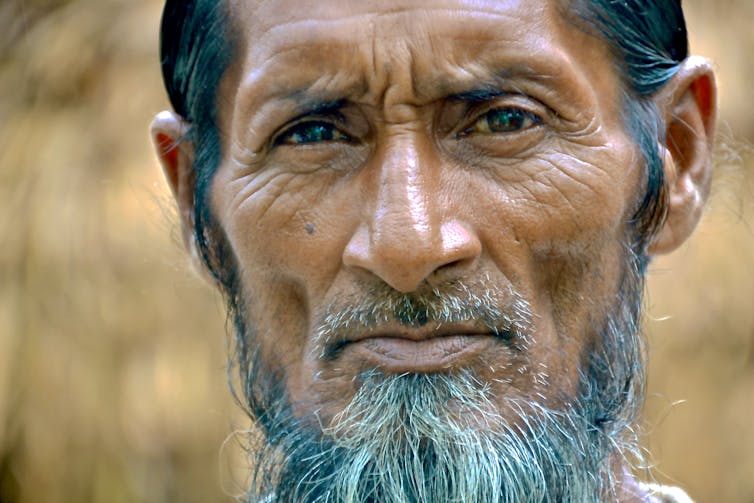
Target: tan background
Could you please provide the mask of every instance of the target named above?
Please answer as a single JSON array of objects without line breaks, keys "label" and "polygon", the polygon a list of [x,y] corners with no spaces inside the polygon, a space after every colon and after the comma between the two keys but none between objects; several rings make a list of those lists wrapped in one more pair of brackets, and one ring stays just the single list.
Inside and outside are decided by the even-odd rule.
[{"label": "tan background", "polygon": [[[165,107],[156,53],[160,0],[0,0],[0,502],[195,502],[228,501],[240,482],[231,472],[242,464],[231,431],[243,424],[226,391],[223,303],[192,274],[178,243],[165,184],[150,151],[146,129],[152,115]],[[693,241],[674,254],[651,265],[647,325],[651,348],[650,391],[644,428],[659,480],[680,482],[700,501],[754,503],[754,180],[754,157],[749,146],[754,138],[754,111],[751,82],[754,77],[754,3],[750,0],[685,0],[694,52],[711,56],[719,70],[722,107],[720,161],[711,205]]]}]

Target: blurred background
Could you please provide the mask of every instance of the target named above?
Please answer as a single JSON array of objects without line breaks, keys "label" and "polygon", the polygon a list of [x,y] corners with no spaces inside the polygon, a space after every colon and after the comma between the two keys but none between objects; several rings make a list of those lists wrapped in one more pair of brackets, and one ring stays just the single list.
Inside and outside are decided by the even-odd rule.
[{"label": "blurred background", "polygon": [[[160,0],[0,0],[0,503],[115,502],[229,502],[243,481],[241,456],[233,432],[245,425],[226,388],[223,303],[192,271],[181,247],[168,192],[150,149],[147,128],[153,115],[166,108],[157,59]],[[658,480],[684,486],[698,501],[754,503],[754,154],[754,109],[751,92],[754,67],[754,3],[750,0],[685,0],[693,52],[712,57],[719,72],[721,105],[717,174],[710,205],[693,240],[673,254],[651,264],[646,325],[651,354],[649,392],[643,428]]]}]

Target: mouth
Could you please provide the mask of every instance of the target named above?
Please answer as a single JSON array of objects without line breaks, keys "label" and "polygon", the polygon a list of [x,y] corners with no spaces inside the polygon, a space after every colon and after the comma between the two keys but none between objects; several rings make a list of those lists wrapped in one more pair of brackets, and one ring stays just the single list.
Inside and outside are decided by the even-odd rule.
[{"label": "mouth", "polygon": [[356,361],[389,373],[427,373],[447,370],[468,365],[502,344],[512,348],[513,332],[505,331],[478,330],[459,326],[448,326],[429,331],[409,330],[385,331],[363,334],[337,342],[327,347],[324,355],[327,360],[333,361],[343,359]]}]

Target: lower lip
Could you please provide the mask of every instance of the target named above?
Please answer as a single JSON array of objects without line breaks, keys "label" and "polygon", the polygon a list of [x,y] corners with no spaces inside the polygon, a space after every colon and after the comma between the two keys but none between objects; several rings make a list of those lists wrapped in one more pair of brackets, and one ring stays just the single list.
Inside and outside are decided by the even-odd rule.
[{"label": "lower lip", "polygon": [[482,354],[490,350],[496,343],[496,337],[489,335],[450,335],[418,341],[395,337],[376,337],[350,343],[342,348],[342,357],[368,363],[384,371],[397,373],[412,372],[432,372],[446,370],[463,366],[479,358]]}]

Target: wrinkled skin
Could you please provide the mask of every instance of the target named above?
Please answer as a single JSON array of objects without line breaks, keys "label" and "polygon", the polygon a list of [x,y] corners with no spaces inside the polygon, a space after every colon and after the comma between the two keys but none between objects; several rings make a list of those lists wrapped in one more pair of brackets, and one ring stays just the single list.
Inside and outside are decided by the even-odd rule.
[{"label": "wrinkled skin", "polygon": [[[333,361],[321,361],[312,345],[312,322],[340,298],[359,298],[382,281],[403,293],[452,279],[474,280],[488,275],[496,285],[511,285],[531,302],[536,317],[533,344],[520,356],[488,337],[483,351],[442,363],[472,365],[480,378],[514,379],[500,396],[534,394],[539,369],[557,377],[563,392],[574,391],[582,351],[592,331],[592,313],[602,313],[617,285],[625,227],[641,183],[635,148],[622,127],[617,76],[609,70],[609,57],[604,46],[558,21],[545,6],[522,2],[484,8],[418,10],[405,8],[373,13],[374,7],[299,11],[307,20],[288,19],[295,8],[264,6],[250,17],[266,21],[262,27],[249,21],[255,36],[247,54],[234,106],[221,109],[229,124],[228,160],[215,176],[211,204],[243,267],[243,283],[262,295],[252,295],[249,307],[266,360],[285,369],[292,402],[305,410],[322,410],[326,418],[341,410],[352,393],[353,377],[374,363],[355,347],[346,349]],[[341,99],[347,100],[336,117],[316,114],[298,119],[325,121],[355,140],[297,144],[279,141],[307,108]],[[465,132],[491,108],[514,107],[535,115],[540,122],[506,133]],[[450,350],[441,340],[422,350],[384,347],[385,359],[399,371],[428,370]],[[508,93],[476,103],[455,96],[489,88]],[[388,326],[384,335],[401,334],[397,327]],[[281,88],[280,75],[291,74]]]},{"label": "wrinkled skin", "polygon": [[[376,367],[386,372],[433,372],[464,367],[492,386],[503,412],[507,397],[534,400],[558,408],[575,395],[582,362],[617,294],[627,246],[628,222],[642,196],[644,173],[639,152],[623,126],[621,83],[606,45],[565,20],[555,3],[546,1],[339,1],[312,3],[288,0],[257,2],[233,1],[234,22],[242,38],[240,55],[221,85],[219,104],[224,159],[213,180],[210,205],[236,256],[263,365],[282,376],[297,415],[314,414],[326,425],[352,398],[361,372]],[[327,341],[316,337],[314,329],[332,307],[372,299],[386,288],[405,293],[423,292],[459,281],[474,286],[486,281],[507,292],[515,291],[529,304],[533,317],[515,336],[516,344],[505,344],[474,321],[448,326],[433,324],[410,328],[392,323],[349,335],[349,340],[323,358]],[[665,252],[680,244],[694,228],[709,185],[709,157],[714,111],[711,70],[705,61],[687,63],[657,101],[670,125],[680,117],[687,126],[673,132],[674,148],[664,149],[670,196],[668,220],[650,251]],[[191,152],[188,146],[177,155],[159,152],[187,225],[190,230]],[[152,126],[157,145],[178,137],[185,126],[178,117],[163,115]],[[500,308],[513,309],[511,297]]]}]

